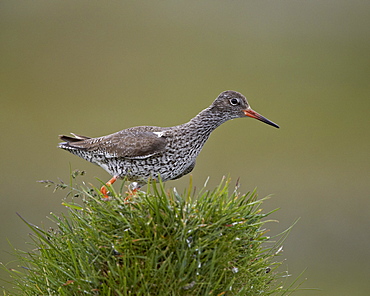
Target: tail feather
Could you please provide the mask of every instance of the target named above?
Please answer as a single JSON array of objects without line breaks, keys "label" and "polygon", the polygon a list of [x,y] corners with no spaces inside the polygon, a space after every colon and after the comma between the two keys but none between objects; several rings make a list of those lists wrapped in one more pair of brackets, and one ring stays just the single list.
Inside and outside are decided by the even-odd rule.
[{"label": "tail feather", "polygon": [[64,135],[60,135],[59,138],[64,141],[68,143],[79,142],[85,140],[90,139],[90,137],[78,135],[77,134],[71,133],[73,136],[74,137]]},{"label": "tail feather", "polygon": [[82,148],[78,148],[73,145],[74,143],[78,143],[88,139],[90,139],[90,137],[83,136],[72,133],[70,134],[73,136],[59,135],[59,137],[63,142],[58,144],[58,147],[69,151],[73,151],[77,149],[78,150]]},{"label": "tail feather", "polygon": [[91,137],[84,136],[73,133],[71,133],[75,138],[83,140],[90,139]]}]

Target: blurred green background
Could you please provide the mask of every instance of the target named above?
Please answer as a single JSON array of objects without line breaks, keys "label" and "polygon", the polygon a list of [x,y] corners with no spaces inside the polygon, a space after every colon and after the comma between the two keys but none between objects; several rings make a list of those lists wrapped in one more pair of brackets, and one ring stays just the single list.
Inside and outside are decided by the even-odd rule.
[{"label": "blurred green background", "polygon": [[[48,217],[50,212],[60,213],[64,211],[61,201],[66,192],[53,193],[35,181],[42,179],[69,181],[69,168],[87,170],[86,181],[99,185],[95,178],[110,179],[105,171],[56,147],[59,134],[73,132],[90,136],[101,136],[135,125],[170,126],[186,122],[212,102],[221,91],[231,89],[239,91],[246,95],[253,109],[280,125],[279,130],[252,119],[239,119],[224,124],[213,133],[199,157],[193,175],[195,185],[200,188],[210,175],[209,188],[217,184],[223,175],[230,175],[235,182],[240,177],[241,191],[253,190],[257,186],[260,198],[273,193],[272,198],[264,204],[266,210],[281,208],[273,216],[280,223],[270,224],[272,235],[279,233],[300,218],[285,243],[281,259],[286,258],[282,267],[295,277],[306,268],[304,287],[317,288],[321,291],[300,291],[293,295],[370,295],[370,285],[367,268],[370,261],[370,135],[369,131],[370,81],[370,1],[110,1],[2,1],[0,5],[0,84],[1,156],[0,261],[6,263],[13,259],[7,239],[17,248],[27,249],[28,229],[15,213],[38,225],[49,225]],[[189,176],[180,180],[168,182],[167,187],[176,186],[179,191],[188,185]]]}]

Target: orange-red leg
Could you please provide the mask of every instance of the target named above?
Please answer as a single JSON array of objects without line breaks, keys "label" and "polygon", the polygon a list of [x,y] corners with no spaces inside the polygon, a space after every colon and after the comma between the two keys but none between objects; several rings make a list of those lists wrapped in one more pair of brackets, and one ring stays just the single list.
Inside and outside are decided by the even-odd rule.
[{"label": "orange-red leg", "polygon": [[126,197],[125,199],[126,201],[132,199],[130,198],[135,197],[140,188],[136,188],[132,189],[129,188],[127,192],[126,193]]},{"label": "orange-red leg", "polygon": [[107,186],[111,185],[118,179],[117,176],[113,176],[106,184],[101,187],[100,191],[103,195],[105,199],[109,199]]}]

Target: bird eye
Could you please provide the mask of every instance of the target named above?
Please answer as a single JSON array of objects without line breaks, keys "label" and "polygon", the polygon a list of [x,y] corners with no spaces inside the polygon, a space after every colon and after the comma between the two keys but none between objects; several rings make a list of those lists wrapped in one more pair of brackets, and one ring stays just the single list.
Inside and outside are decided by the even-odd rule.
[{"label": "bird eye", "polygon": [[234,106],[238,105],[239,104],[239,100],[237,98],[233,98],[229,100],[230,104]]}]

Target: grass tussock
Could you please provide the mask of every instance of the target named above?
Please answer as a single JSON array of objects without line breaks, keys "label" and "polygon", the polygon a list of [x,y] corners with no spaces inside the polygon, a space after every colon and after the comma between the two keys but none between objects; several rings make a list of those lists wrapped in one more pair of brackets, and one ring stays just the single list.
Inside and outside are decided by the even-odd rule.
[{"label": "grass tussock", "polygon": [[278,270],[280,263],[277,257],[287,232],[277,237],[277,241],[272,241],[266,234],[266,218],[272,213],[263,213],[261,206],[263,199],[258,199],[255,191],[241,194],[231,186],[229,180],[224,180],[212,191],[204,189],[195,194],[191,184],[181,195],[174,189],[165,189],[162,183],[148,184],[146,192],[139,192],[130,197],[125,192],[117,193],[110,187],[112,197],[109,201],[103,200],[100,193],[96,188],[80,185],[73,188],[64,184],[53,184],[57,188],[72,189],[63,203],[68,209],[67,213],[62,215],[52,214],[51,220],[55,222],[55,228],[44,230],[25,221],[32,230],[31,234],[33,250],[29,252],[16,251],[20,268],[9,270],[15,290],[5,292],[5,295],[193,295],[286,295],[290,293],[281,284],[286,273]]}]

